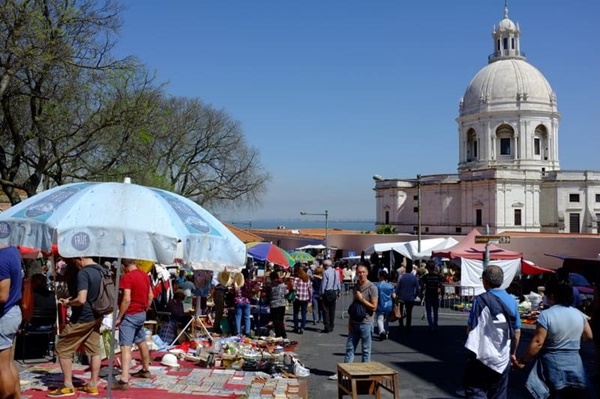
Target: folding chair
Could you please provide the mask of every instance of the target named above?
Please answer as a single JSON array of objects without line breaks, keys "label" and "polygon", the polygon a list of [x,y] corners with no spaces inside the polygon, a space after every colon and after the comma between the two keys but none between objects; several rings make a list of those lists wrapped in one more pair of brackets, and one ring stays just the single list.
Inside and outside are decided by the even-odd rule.
[{"label": "folding chair", "polygon": [[52,362],[56,362],[56,356],[54,351],[57,323],[57,316],[56,309],[49,308],[45,309],[34,308],[33,316],[31,321],[25,324],[20,333],[21,339],[22,353],[21,360],[23,364],[34,363],[40,362],[39,358],[30,362],[26,362],[26,349],[33,347],[28,337],[46,336],[48,340],[45,356],[41,361],[45,361],[52,360]]}]

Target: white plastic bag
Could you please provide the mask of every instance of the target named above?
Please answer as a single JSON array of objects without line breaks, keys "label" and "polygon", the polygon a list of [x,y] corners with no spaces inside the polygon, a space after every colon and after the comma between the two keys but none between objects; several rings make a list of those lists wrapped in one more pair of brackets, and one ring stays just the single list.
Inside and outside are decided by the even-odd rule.
[{"label": "white plastic bag", "polygon": [[306,377],[310,376],[310,370],[302,365],[297,359],[294,359],[294,374],[299,377]]}]

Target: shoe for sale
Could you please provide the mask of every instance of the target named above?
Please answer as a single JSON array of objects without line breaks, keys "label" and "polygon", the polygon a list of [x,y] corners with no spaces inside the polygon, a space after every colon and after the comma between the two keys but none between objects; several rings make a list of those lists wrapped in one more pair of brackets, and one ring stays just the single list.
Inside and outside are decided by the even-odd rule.
[{"label": "shoe for sale", "polygon": [[132,374],[129,375],[136,378],[143,378],[147,379],[151,378],[151,374],[150,371],[146,370],[143,369],[143,368]]},{"label": "shoe for sale", "polygon": [[79,392],[83,392],[93,396],[98,395],[99,391],[97,386],[93,387],[89,385],[85,385],[85,386],[79,388],[78,390]]},{"label": "shoe for sale", "polygon": [[75,394],[75,388],[73,387],[67,387],[63,385],[55,390],[51,391],[48,392],[47,396],[50,397],[59,397],[74,396]]},{"label": "shoe for sale", "polygon": [[128,382],[123,382],[122,380],[118,380],[112,384],[112,390],[119,390],[123,391],[128,390],[129,386]]}]

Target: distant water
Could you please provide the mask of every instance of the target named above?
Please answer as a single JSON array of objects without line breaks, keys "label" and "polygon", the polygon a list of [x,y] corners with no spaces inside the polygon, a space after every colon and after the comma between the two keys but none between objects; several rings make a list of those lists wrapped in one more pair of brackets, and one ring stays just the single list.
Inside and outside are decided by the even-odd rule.
[{"label": "distant water", "polygon": [[[275,229],[279,226],[283,226],[287,229],[325,229],[325,220],[252,220],[251,225],[252,229]],[[375,225],[374,221],[342,220],[328,220],[328,229],[337,229],[363,231],[371,231],[375,229]],[[233,221],[234,225],[239,228],[246,229],[249,227],[247,220]]]}]

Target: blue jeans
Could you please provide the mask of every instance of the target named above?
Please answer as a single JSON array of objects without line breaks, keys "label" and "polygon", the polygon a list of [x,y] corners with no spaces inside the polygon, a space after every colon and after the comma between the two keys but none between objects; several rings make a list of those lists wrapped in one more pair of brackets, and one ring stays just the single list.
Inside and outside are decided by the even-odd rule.
[{"label": "blue jeans", "polygon": [[235,314],[236,330],[237,334],[242,334],[241,327],[242,319],[242,315],[244,318],[244,335],[249,335],[251,330],[250,311],[250,303],[236,303],[235,310]]},{"label": "blue jeans", "polygon": [[349,322],[351,326],[346,344],[346,351],[344,363],[352,363],[354,360],[354,354],[360,340],[362,344],[362,353],[361,362],[370,362],[372,340],[371,336],[372,326],[372,322],[362,323]]},{"label": "blue jeans", "polygon": [[313,293],[312,304],[312,316],[313,322],[322,321],[323,319],[320,297],[319,295],[314,295]]},{"label": "blue jeans", "polygon": [[428,324],[430,328],[438,328],[438,318],[439,302],[439,298],[425,298],[425,304]]},{"label": "blue jeans", "polygon": [[507,395],[510,363],[502,374],[497,373],[483,364],[470,354],[464,373],[463,383],[465,390],[465,395],[467,399],[506,399]]},{"label": "blue jeans", "polygon": [[298,324],[299,320],[298,315],[299,311],[301,314],[301,329],[304,330],[306,326],[306,320],[307,312],[308,300],[304,301],[296,300],[293,303],[293,317],[294,329],[298,330]]}]

